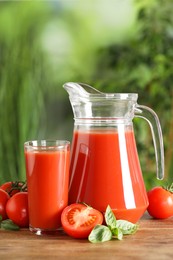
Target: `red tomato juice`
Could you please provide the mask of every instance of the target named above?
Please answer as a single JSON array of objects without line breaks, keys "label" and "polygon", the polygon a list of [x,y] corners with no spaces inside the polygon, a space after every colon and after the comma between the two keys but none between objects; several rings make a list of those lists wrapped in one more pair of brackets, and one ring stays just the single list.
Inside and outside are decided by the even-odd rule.
[{"label": "red tomato juice", "polygon": [[69,203],[78,202],[84,202],[105,213],[106,206],[110,205],[117,219],[124,219],[135,223],[144,213],[148,205],[148,201],[140,166],[136,146],[133,130],[126,130],[120,129],[124,131],[118,132],[115,130],[108,130],[104,131],[96,130],[85,131],[79,130],[74,132],[72,148],[72,154],[70,172]]},{"label": "red tomato juice", "polygon": [[50,230],[59,228],[61,225],[60,219],[62,210],[67,206],[68,202],[68,191],[69,169],[69,151],[25,151],[26,168],[27,180],[28,191],[29,213],[29,218],[30,226],[35,228],[44,229]]}]

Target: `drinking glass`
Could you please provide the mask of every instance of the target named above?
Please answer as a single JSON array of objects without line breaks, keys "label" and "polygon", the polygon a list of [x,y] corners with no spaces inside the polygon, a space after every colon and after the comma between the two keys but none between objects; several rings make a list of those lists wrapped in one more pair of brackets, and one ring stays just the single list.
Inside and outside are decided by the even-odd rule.
[{"label": "drinking glass", "polygon": [[35,140],[33,141],[28,141],[24,143],[24,149],[26,169],[26,175],[28,191],[29,220],[29,230],[36,234],[39,235],[46,233],[55,232],[61,227],[61,214],[63,209],[67,206],[68,202],[68,194],[69,172],[70,150],[70,143],[65,140]]}]

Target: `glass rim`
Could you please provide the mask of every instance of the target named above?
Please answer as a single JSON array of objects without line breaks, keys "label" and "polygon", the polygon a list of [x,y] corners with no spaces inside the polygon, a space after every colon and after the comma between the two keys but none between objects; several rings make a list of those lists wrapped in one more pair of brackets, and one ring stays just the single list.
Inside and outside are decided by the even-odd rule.
[{"label": "glass rim", "polygon": [[68,146],[70,145],[70,141],[66,140],[50,139],[42,139],[38,140],[31,140],[24,142],[24,147],[40,148],[41,147],[45,148],[50,147],[59,147],[64,148],[62,147]]},{"label": "glass rim", "polygon": [[[111,101],[115,100],[116,101],[134,101],[136,102],[138,98],[138,94],[136,93],[106,93],[102,94],[89,94],[87,98],[91,100],[92,101],[99,101],[99,100],[103,102],[104,101],[108,102]],[[79,98],[80,100],[80,97]]]}]

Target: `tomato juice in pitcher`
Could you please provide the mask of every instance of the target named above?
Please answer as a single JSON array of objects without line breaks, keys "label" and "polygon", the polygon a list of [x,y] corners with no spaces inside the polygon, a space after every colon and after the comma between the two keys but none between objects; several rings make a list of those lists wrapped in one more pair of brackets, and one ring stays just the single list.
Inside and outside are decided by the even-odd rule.
[{"label": "tomato juice in pitcher", "polygon": [[153,125],[152,131],[156,154],[157,164],[157,177],[163,179],[163,147],[161,131],[158,125],[158,119],[152,110],[142,106],[136,106],[137,94],[105,94],[98,91],[87,85],[75,83],[66,83],[64,87],[70,95],[70,99],[75,117],[75,122],[71,154],[69,194],[69,203],[83,202],[103,212],[105,212],[107,206],[110,205],[117,219],[123,219],[128,220],[134,223],[138,221],[148,207],[148,200],[140,166],[136,145],[132,121],[134,113],[139,114],[140,117],[147,118],[148,114],[150,115],[150,124]]}]

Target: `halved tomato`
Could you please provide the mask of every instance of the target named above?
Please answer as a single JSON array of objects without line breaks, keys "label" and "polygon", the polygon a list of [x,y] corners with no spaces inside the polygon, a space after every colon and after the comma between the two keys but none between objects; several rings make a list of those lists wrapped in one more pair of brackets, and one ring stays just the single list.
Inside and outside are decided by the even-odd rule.
[{"label": "halved tomato", "polygon": [[87,238],[94,227],[98,224],[102,224],[103,220],[103,216],[101,212],[89,206],[84,205],[84,204],[75,203],[66,207],[63,211],[61,216],[61,220],[62,226],[65,232],[69,235],[75,238]]}]

